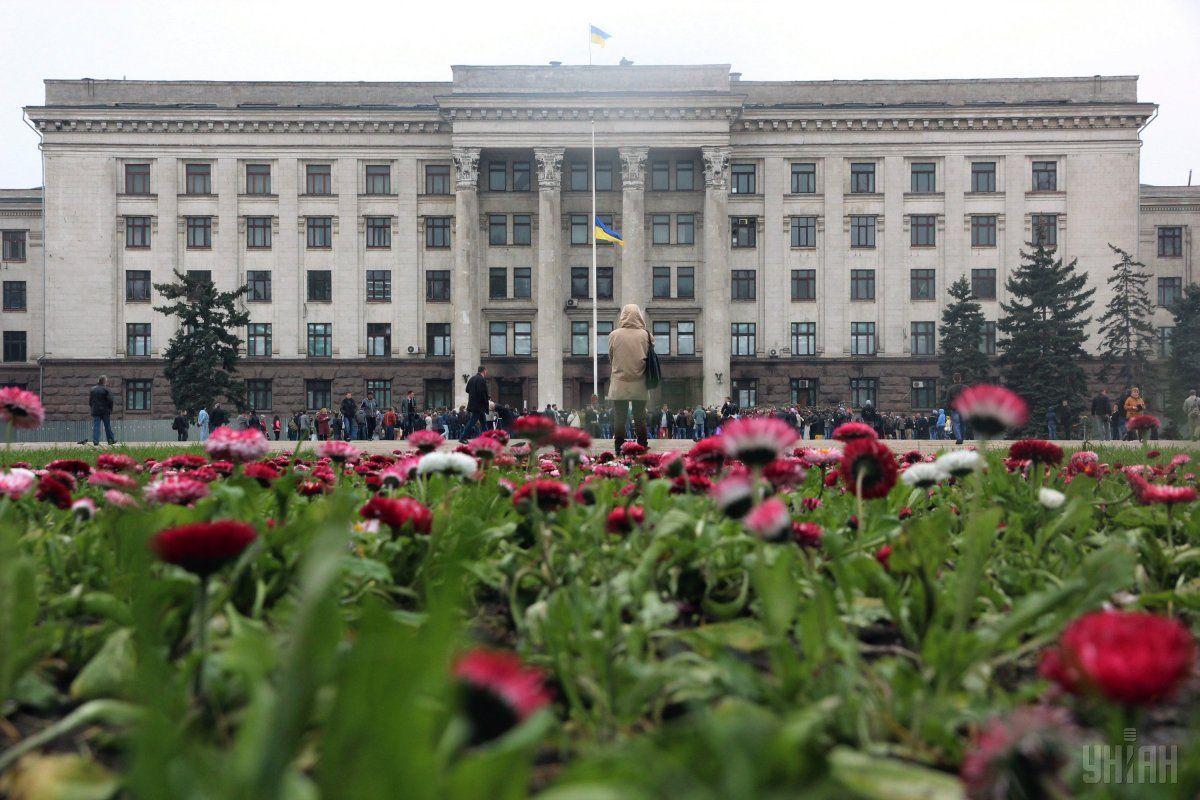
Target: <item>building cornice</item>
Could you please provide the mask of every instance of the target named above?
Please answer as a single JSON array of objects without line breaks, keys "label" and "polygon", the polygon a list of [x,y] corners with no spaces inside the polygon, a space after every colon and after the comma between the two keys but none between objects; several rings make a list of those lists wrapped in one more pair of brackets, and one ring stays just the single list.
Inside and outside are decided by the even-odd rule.
[{"label": "building cornice", "polygon": [[1155,104],[1131,104],[1118,107],[1093,107],[1051,111],[1021,109],[1016,107],[981,110],[948,109],[903,111],[880,109],[834,112],[829,109],[809,109],[781,112],[776,109],[744,109],[740,118],[730,126],[733,133],[755,132],[901,132],[939,130],[972,131],[1140,128],[1155,111]]}]

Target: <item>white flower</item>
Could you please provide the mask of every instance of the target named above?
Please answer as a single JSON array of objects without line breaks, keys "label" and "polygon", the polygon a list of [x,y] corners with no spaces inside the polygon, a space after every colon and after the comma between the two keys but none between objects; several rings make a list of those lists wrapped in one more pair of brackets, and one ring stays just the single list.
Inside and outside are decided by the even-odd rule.
[{"label": "white flower", "polygon": [[978,452],[971,450],[958,450],[943,453],[936,459],[935,465],[948,474],[957,478],[968,474],[975,470],[980,469],[983,465],[983,458]]},{"label": "white flower", "polygon": [[1049,488],[1044,487],[1039,489],[1038,496],[1039,503],[1044,507],[1048,509],[1056,509],[1060,507],[1065,503],[1066,497],[1062,492]]},{"label": "white flower", "polygon": [[907,484],[915,487],[926,488],[937,484],[948,476],[939,463],[918,462],[907,467],[901,475],[901,479]]},{"label": "white flower", "polygon": [[478,471],[478,465],[474,457],[462,453],[452,452],[431,452],[421,456],[417,466],[417,474],[422,476],[435,473],[456,474],[465,477],[470,477]]}]

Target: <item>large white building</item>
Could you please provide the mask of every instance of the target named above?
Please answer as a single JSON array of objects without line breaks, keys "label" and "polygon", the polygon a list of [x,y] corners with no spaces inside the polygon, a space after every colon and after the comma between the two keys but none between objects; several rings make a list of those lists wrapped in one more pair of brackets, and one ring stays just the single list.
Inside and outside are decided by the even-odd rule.
[{"label": "large white building", "polygon": [[[1159,298],[1194,279],[1190,233],[1200,219],[1196,193],[1186,188],[1139,187],[1139,134],[1156,107],[1138,99],[1136,77],[902,81],[765,82],[744,80],[726,66],[457,66],[445,83],[279,83],[47,80],[45,104],[25,109],[43,139],[45,273],[40,268],[41,220],[31,196],[0,195],[5,242],[4,354],[0,379],[40,386],[53,416],[83,414],[83,390],[100,371],[112,376],[126,415],[173,415],[158,359],[174,332],[174,323],[156,312],[153,284],[170,280],[173,270],[207,272],[221,289],[248,284],[245,376],[256,408],[281,412],[329,404],[346,391],[398,397],[410,388],[431,407],[454,402],[479,363],[489,365],[494,395],[516,405],[581,404],[592,392],[591,358],[625,302],[644,306],[665,365],[663,400],[673,405],[734,397],[741,403],[872,401],[885,410],[932,406],[937,398],[937,330],[950,282],[967,276],[993,322],[1022,246],[1040,235],[1092,276],[1098,310],[1107,301],[1108,242],[1140,255],[1160,275]],[[600,246],[596,286],[589,281],[592,183],[600,215],[624,236],[625,247]],[[9,309],[9,274],[24,281],[25,310]],[[10,258],[9,233],[25,221],[23,259]],[[24,331],[23,359],[9,359],[9,332]],[[591,329],[590,294],[598,290],[600,329]],[[588,167],[593,126],[598,150],[594,175]]]}]

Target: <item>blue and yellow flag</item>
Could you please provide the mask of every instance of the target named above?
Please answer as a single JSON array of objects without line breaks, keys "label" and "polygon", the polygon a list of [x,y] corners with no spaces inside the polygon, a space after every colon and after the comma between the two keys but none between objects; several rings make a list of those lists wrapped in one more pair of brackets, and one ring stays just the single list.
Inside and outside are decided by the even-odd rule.
[{"label": "blue and yellow flag", "polygon": [[612,36],[594,25],[590,25],[590,41],[595,44],[602,46],[605,46],[605,42]]},{"label": "blue and yellow flag", "polygon": [[602,222],[598,216],[594,218],[594,235],[597,241],[604,241],[613,243],[623,246],[623,240],[620,234],[615,231],[609,226]]}]

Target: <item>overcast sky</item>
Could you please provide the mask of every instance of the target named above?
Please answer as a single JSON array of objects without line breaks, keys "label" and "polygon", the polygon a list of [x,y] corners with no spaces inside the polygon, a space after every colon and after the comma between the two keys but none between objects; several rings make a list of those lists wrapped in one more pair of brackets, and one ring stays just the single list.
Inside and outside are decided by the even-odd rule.
[{"label": "overcast sky", "polygon": [[1160,104],[1160,113],[1144,133],[1142,182],[1184,184],[1191,168],[1200,184],[1200,0],[1008,0],[994,3],[875,0],[761,3],[744,0],[562,2],[368,2],[319,0],[204,2],[153,0],[146,2],[41,0],[22,4],[6,17],[0,56],[0,187],[26,187],[41,183],[36,135],[22,121],[21,107],[42,104],[44,78],[216,79],[224,80],[450,80],[450,64],[496,64],[587,63],[586,25],[591,21],[614,36],[605,50],[597,50],[596,63],[615,63],[623,56],[642,64],[729,63],[748,80],[1140,75],[1139,98]]}]

